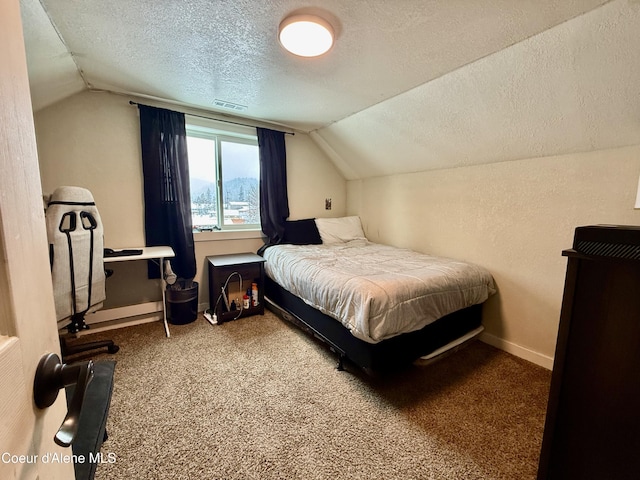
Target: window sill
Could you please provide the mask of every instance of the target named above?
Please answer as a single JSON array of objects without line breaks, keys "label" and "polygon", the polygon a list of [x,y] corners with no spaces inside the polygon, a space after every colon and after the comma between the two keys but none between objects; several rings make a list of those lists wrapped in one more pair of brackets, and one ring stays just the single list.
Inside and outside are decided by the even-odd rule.
[{"label": "window sill", "polygon": [[215,231],[194,233],[194,241],[197,242],[222,241],[248,239],[260,239],[264,241],[266,239],[261,230],[236,230],[234,231]]}]

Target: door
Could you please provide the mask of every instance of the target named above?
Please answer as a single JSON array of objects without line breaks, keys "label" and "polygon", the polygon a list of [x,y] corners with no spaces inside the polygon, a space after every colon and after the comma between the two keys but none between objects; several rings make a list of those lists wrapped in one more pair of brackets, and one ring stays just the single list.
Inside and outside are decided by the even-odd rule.
[{"label": "door", "polygon": [[63,421],[66,411],[65,396],[63,391],[49,409],[41,410],[35,407],[33,399],[33,380],[40,357],[48,352],[60,353],[56,327],[43,207],[23,38],[18,0],[1,0],[0,5],[0,121],[0,479],[40,479],[68,480],[74,478],[73,464],[64,461],[64,455],[71,456],[71,448],[57,447],[52,438]]}]

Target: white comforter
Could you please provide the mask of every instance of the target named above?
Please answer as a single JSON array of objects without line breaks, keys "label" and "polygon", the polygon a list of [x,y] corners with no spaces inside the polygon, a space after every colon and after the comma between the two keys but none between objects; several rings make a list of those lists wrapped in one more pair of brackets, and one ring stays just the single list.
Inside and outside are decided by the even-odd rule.
[{"label": "white comforter", "polygon": [[417,330],[448,314],[466,307],[484,302],[495,290],[491,274],[483,267],[446,258],[431,256],[408,250],[372,243],[365,240],[356,240],[346,243],[325,245],[278,245],[267,248],[264,253],[266,274],[290,292],[304,300],[308,304],[341,322],[355,336],[371,344],[400,334]]}]

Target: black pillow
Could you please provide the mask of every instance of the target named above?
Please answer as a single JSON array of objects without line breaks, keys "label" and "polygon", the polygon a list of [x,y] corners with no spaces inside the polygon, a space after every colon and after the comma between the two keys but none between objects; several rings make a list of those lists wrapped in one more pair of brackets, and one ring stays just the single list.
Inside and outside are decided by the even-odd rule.
[{"label": "black pillow", "polygon": [[305,219],[285,222],[285,229],[283,242],[281,243],[298,245],[317,244],[323,244],[314,218],[309,219]]}]

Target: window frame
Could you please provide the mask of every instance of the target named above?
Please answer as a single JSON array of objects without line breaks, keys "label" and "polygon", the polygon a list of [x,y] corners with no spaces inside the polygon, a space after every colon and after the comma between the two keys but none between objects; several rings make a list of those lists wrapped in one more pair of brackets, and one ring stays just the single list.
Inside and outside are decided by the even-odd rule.
[{"label": "window frame", "polygon": [[224,232],[239,232],[246,231],[261,232],[261,223],[247,224],[224,224],[224,200],[222,166],[224,161],[221,147],[223,142],[251,145],[258,147],[257,133],[254,127],[231,124],[195,116],[185,115],[186,131],[187,137],[192,137],[213,140],[215,145],[214,158],[216,173],[215,183],[217,200],[216,205],[216,215],[218,227],[211,231],[193,231],[193,235],[199,235]]}]

